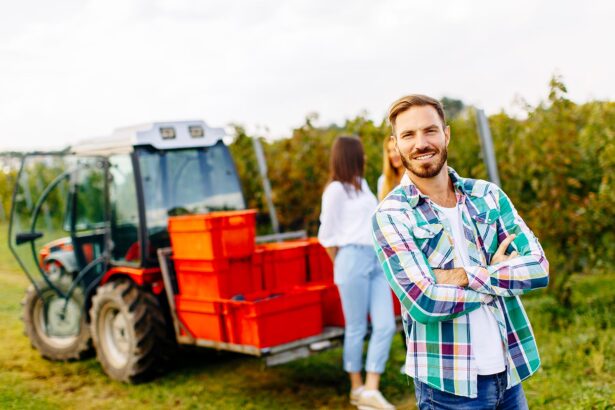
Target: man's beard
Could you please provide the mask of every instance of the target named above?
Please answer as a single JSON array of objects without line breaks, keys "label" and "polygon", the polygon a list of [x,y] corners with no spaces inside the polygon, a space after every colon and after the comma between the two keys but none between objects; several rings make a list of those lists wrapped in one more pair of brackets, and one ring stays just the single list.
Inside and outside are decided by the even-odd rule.
[{"label": "man's beard", "polygon": [[[447,147],[443,145],[442,149],[437,151],[434,155],[436,162],[431,162],[420,165],[416,165],[408,158],[400,153],[401,160],[405,168],[413,174],[421,178],[432,178],[439,174],[447,160]],[[411,156],[415,156],[432,152],[434,150],[427,150],[420,152],[414,152]]]}]

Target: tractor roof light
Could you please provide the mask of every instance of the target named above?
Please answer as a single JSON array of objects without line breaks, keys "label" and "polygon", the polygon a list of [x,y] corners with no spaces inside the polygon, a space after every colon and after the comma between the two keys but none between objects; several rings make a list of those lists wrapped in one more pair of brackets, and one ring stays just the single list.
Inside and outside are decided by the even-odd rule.
[{"label": "tractor roof light", "polygon": [[190,135],[193,138],[203,138],[205,135],[204,130],[202,126],[190,126],[188,127]]},{"label": "tractor roof light", "polygon": [[160,134],[162,138],[162,139],[166,140],[175,139],[176,137],[176,133],[174,128],[172,127],[160,127]]}]

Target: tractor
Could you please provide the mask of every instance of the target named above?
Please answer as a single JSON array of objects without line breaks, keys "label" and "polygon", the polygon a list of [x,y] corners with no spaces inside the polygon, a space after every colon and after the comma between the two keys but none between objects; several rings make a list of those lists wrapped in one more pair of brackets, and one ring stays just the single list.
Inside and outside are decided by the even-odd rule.
[{"label": "tractor", "polygon": [[[78,360],[96,355],[105,373],[112,379],[132,383],[149,380],[167,369],[179,347],[190,345],[239,352],[264,358],[267,365],[281,364],[338,345],[343,335],[343,325],[323,327],[318,333],[272,345],[247,344],[238,339],[204,337],[188,328],[177,305],[181,292],[174,266],[174,254],[178,253],[170,239],[169,220],[189,216],[204,216],[246,211],[246,204],[237,172],[230,152],[224,141],[226,136],[224,128],[211,128],[203,120],[153,123],[118,129],[110,136],[84,141],[59,152],[34,152],[23,155],[13,195],[9,232],[10,250],[31,282],[23,302],[23,320],[27,337],[44,358],[57,361]],[[330,260],[321,259],[319,263],[308,263],[313,277],[324,277],[323,268],[331,276]],[[290,234],[285,247],[310,243],[321,256],[324,252],[314,240]],[[200,323],[200,317],[212,319],[204,314],[190,320],[208,334],[212,321]],[[273,239],[271,237],[253,239],[257,243]],[[321,311],[312,310],[310,315],[320,315]],[[231,303],[240,304],[243,296],[239,295],[238,300]]]}]

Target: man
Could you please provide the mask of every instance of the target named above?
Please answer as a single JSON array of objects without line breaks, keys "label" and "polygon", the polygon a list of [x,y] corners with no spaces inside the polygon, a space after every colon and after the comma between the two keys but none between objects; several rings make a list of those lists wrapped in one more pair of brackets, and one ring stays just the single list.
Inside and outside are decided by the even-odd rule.
[{"label": "man", "polygon": [[536,372],[540,362],[531,327],[518,296],[531,290],[548,286],[548,262],[537,239],[518,214],[510,200],[499,187],[486,181],[463,178],[447,165],[447,149],[450,139],[450,129],[446,124],[442,105],[435,99],[420,95],[410,95],[397,100],[389,110],[392,137],[406,169],[402,182],[381,202],[372,220],[376,249],[388,281],[403,306],[403,316],[407,339],[406,373],[414,378],[418,408],[466,409],[473,408],[489,409],[528,408],[520,382]]}]

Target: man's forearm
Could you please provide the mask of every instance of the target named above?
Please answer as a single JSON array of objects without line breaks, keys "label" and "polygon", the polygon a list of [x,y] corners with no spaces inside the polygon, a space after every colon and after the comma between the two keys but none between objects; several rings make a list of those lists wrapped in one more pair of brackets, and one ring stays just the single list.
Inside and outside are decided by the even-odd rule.
[{"label": "man's forearm", "polygon": [[468,278],[465,269],[461,268],[445,269],[432,269],[436,277],[436,284],[445,284],[457,286],[464,287],[468,286]]}]

